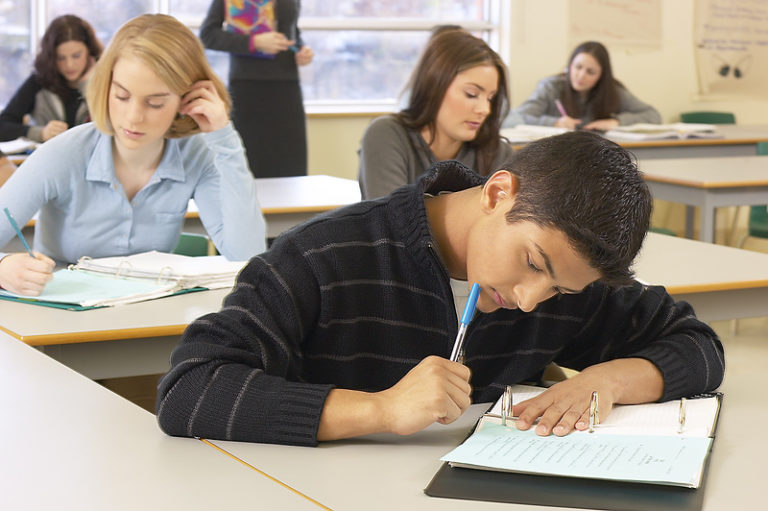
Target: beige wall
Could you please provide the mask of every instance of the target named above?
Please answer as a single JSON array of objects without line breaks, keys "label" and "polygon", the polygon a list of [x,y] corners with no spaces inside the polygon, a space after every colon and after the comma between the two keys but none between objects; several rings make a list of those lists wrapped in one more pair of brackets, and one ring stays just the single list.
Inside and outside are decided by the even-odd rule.
[{"label": "beige wall", "polygon": [[[768,100],[733,99],[729,101],[710,101],[698,97],[693,48],[693,0],[661,0],[663,34],[661,47],[656,49],[636,49],[610,48],[615,75],[639,98],[653,105],[661,112],[664,122],[678,122],[680,112],[691,110],[718,110],[734,112],[740,124],[764,124],[768,118]],[[507,63],[510,73],[512,104],[516,106],[532,92],[538,80],[562,70],[571,49],[567,34],[568,0],[511,0],[510,47]],[[309,169],[312,174],[328,174],[356,180],[357,166],[357,152],[362,134],[373,116],[333,117],[310,116],[308,123],[309,155]],[[683,207],[658,202],[654,217],[654,224],[671,228],[679,232],[683,231]],[[721,211],[718,216],[718,226],[729,226],[733,209]],[[728,233],[718,232],[718,241],[724,241],[732,236]]]}]

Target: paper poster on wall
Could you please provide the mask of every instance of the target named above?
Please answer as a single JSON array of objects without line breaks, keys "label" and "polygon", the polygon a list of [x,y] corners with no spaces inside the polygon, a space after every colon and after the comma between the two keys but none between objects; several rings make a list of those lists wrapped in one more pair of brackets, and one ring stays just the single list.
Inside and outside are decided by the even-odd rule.
[{"label": "paper poster on wall", "polygon": [[768,98],[768,10],[768,0],[696,0],[694,9],[694,41],[700,93],[704,95],[719,96],[730,96]]},{"label": "paper poster on wall", "polygon": [[661,20],[661,7],[660,0],[572,0],[567,2],[569,10],[569,38],[572,46],[588,40],[597,40],[610,48],[615,46],[653,48],[660,48],[662,33]]}]

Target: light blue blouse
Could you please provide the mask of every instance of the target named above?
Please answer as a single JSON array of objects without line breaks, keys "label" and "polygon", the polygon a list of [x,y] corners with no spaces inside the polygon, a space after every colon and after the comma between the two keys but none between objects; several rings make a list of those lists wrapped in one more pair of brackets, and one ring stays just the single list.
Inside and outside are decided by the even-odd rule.
[{"label": "light blue blouse", "polygon": [[[133,254],[151,250],[170,252],[179,240],[189,199],[195,199],[203,226],[220,252],[230,260],[245,260],[265,250],[266,225],[257,200],[255,182],[247,166],[241,139],[231,124],[214,132],[167,140],[161,162],[149,181],[130,202],[115,174],[112,151],[112,137],[99,132],[91,122],[73,128],[43,144],[35,150],[0,189],[0,210],[7,206],[21,226],[39,212],[34,239],[34,248],[61,263],[76,262],[81,256],[102,257]],[[8,221],[0,221],[0,247],[6,245],[15,234]]]}]

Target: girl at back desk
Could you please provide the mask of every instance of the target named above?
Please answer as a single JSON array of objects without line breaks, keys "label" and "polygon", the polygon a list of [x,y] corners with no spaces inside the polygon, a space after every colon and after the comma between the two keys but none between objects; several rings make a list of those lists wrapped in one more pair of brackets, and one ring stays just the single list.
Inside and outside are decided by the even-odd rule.
[{"label": "girl at back desk", "polygon": [[[64,15],[56,18],[49,25],[41,41],[40,50],[35,59],[34,71],[14,94],[0,115],[0,141],[8,141],[23,137],[39,142],[47,141],[70,127],[87,122],[88,110],[83,97],[88,78],[103,49],[90,24],[75,15]],[[24,118],[28,115],[35,121],[32,125],[27,125]]]},{"label": "girl at back desk", "polygon": [[613,76],[608,51],[600,42],[589,41],[581,44],[574,49],[569,58],[567,68],[563,73],[540,80],[532,95],[515,110],[525,124],[554,126],[570,129],[582,129],[606,131],[621,125],[640,123],[661,123],[661,117],[657,110],[636,98]]},{"label": "girl at back desk", "polygon": [[499,128],[505,113],[507,93],[506,67],[500,57],[482,40],[463,30],[442,31],[430,39],[411,78],[409,105],[397,114],[375,119],[364,133],[359,152],[359,170],[358,177],[363,199],[381,197],[406,184],[415,182],[430,166],[439,161],[456,159],[483,176],[500,167],[513,155],[512,147],[500,138]]},{"label": "girl at back desk", "polygon": [[[195,198],[203,224],[219,251],[230,260],[245,260],[265,249],[265,224],[256,195],[255,182],[247,166],[243,146],[228,117],[230,102],[225,87],[209,67],[200,43],[190,30],[169,15],[142,15],[122,25],[94,71],[86,94],[93,122],[72,129],[38,148],[0,190],[0,205],[9,209],[19,224],[24,224],[39,210],[34,239],[36,254],[0,254],[0,287],[25,295],[39,295],[50,278],[55,262],[73,262],[83,256],[106,257],[156,250],[170,252],[178,241],[189,199]],[[0,246],[4,246],[15,234],[8,222],[0,222]]]}]

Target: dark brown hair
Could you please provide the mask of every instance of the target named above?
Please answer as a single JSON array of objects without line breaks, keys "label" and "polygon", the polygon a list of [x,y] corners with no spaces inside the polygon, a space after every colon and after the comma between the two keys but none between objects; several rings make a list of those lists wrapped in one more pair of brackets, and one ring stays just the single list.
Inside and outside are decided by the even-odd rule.
[{"label": "dark brown hair", "polygon": [[50,90],[62,96],[68,94],[69,86],[66,80],[59,72],[57,66],[57,49],[60,44],[71,41],[79,41],[85,45],[90,56],[97,60],[102,54],[103,46],[96,36],[92,27],[89,23],[74,15],[62,15],[52,20],[45,32],[41,41],[40,50],[35,59],[34,66],[35,72],[42,87]]},{"label": "dark brown hair", "polygon": [[491,102],[491,111],[479,130],[475,138],[467,143],[476,149],[478,156],[478,168],[472,169],[482,175],[489,174],[499,147],[500,137],[499,133],[500,125],[508,110],[507,75],[506,67],[499,55],[482,40],[463,30],[453,30],[440,31],[429,41],[410,79],[411,96],[408,107],[397,114],[398,120],[411,129],[420,130],[426,126],[434,138],[436,117],[448,88],[458,73],[480,65],[491,65],[496,68],[499,78],[498,89]]},{"label": "dark brown hair", "polygon": [[595,41],[587,41],[577,46],[570,55],[564,75],[566,85],[563,89],[561,100],[567,112],[573,112],[572,116],[579,119],[583,114],[578,92],[573,89],[570,79],[570,69],[574,59],[580,54],[584,53],[590,55],[596,59],[601,68],[601,75],[594,87],[588,93],[588,101],[592,103],[595,119],[604,119],[618,113],[620,106],[620,101],[618,88],[623,86],[613,75],[608,51],[603,44]]},{"label": "dark brown hair", "polygon": [[630,153],[615,143],[599,135],[583,131],[575,131],[529,143],[515,154],[514,160],[504,167],[514,174],[520,183],[513,207],[506,214],[507,222],[531,221],[540,226],[554,228],[564,233],[575,251],[585,257],[591,266],[600,272],[602,281],[611,284],[625,284],[631,282],[632,274],[631,265],[642,244],[649,227],[652,204],[651,195]]}]

